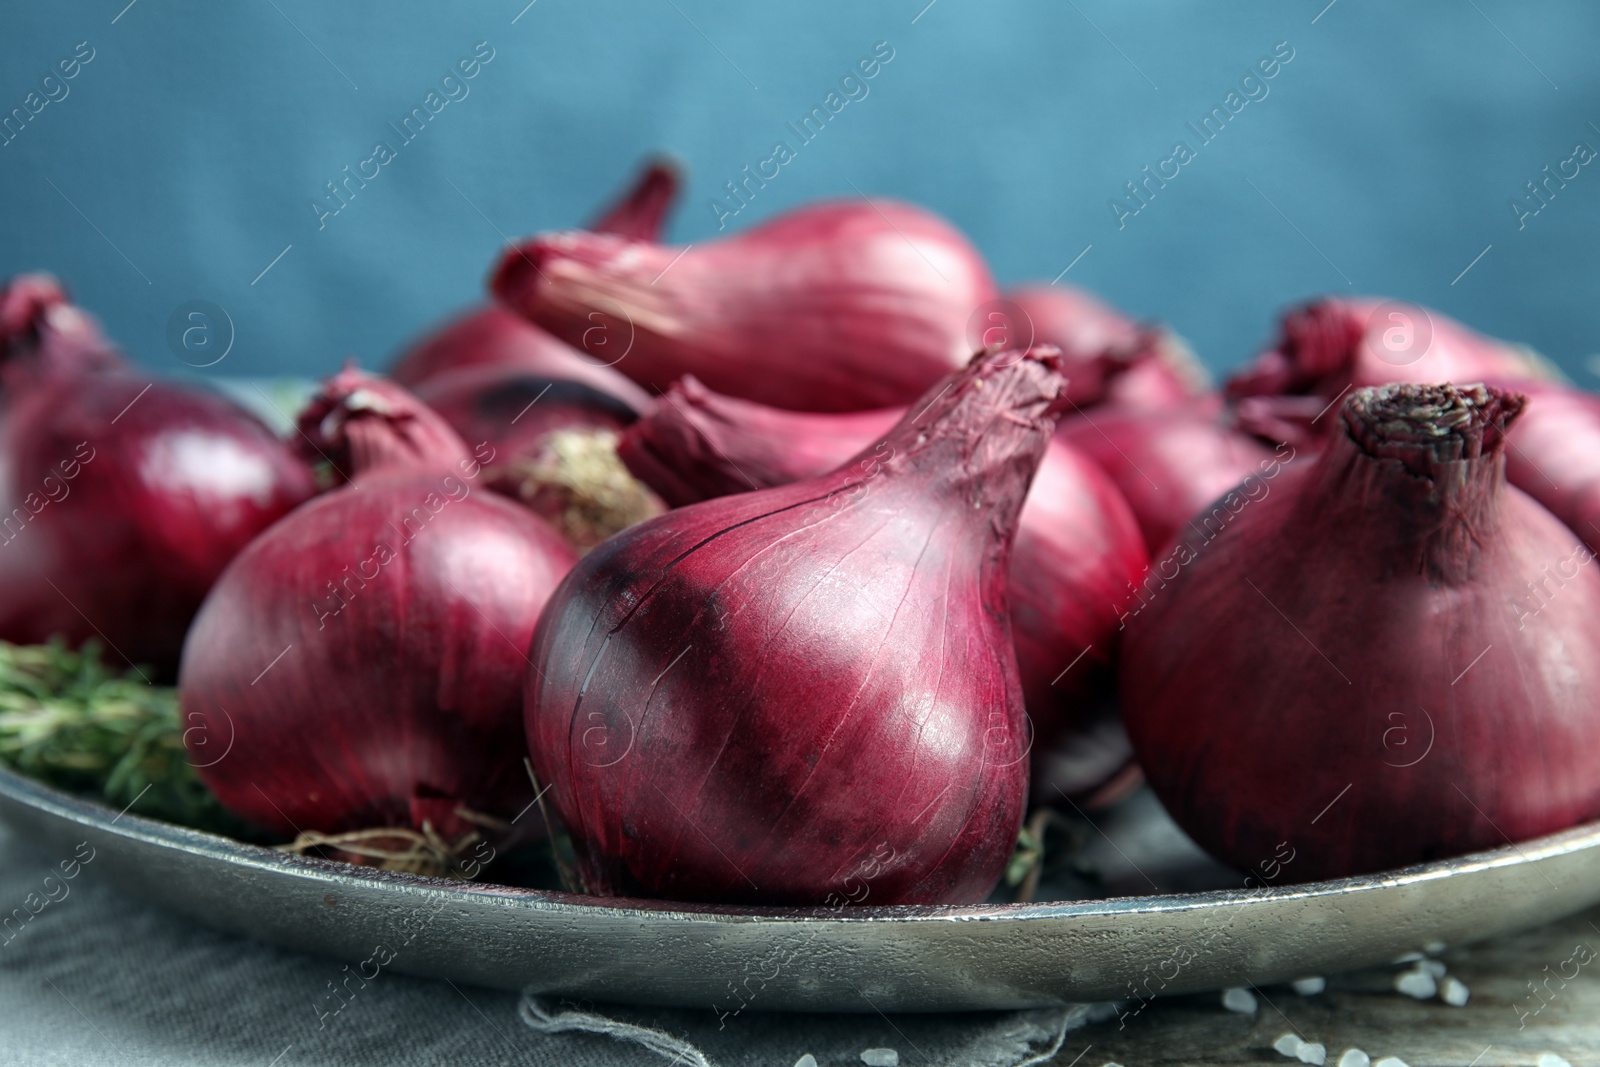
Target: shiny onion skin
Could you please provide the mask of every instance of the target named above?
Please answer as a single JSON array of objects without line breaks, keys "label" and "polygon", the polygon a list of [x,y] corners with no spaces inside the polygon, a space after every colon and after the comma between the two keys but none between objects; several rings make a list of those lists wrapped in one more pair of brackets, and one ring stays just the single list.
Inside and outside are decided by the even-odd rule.
[{"label": "shiny onion skin", "polygon": [[1600,396],[1558,383],[1513,383],[1530,398],[1526,408],[1509,429],[1506,465],[1508,481],[1533,497],[1564,522],[1592,548],[1600,547]]},{"label": "shiny onion skin", "polygon": [[1124,407],[1106,406],[1062,419],[1057,435],[1093,460],[1106,473],[1132,509],[1152,558],[1159,555],[1175,540],[1189,520],[1231,488],[1273,460],[1273,453],[1250,437],[1232,430],[1202,408],[1147,411]]},{"label": "shiny onion skin", "polygon": [[108,657],[153,670],[152,680],[174,677],[186,629],[207,592],[229,561],[256,535],[315,491],[310,472],[258,419],[219,395],[153,380],[132,370],[82,311],[56,297],[29,300],[20,313],[19,286],[43,292],[38,277],[20,279],[0,294],[7,329],[0,343],[5,381],[0,433],[0,640],[33,645],[59,635],[74,647],[94,639],[107,647]]},{"label": "shiny onion skin", "polygon": [[1292,853],[1282,879],[1303,881],[1385,870],[1522,841],[1600,816],[1600,573],[1574,534],[1504,478],[1502,427],[1516,418],[1522,396],[1479,386],[1396,385],[1357,391],[1345,401],[1326,449],[1315,461],[1285,467],[1269,493],[1247,507],[1146,604],[1130,624],[1122,659],[1122,698],[1128,729],[1148,778],[1170,813],[1197,842],[1225,861],[1252,871]]},{"label": "shiny onion skin", "polygon": [[972,245],[948,223],[918,208],[895,202],[857,200],[822,203],[795,210],[739,235],[677,248],[578,231],[541,235],[506,253],[490,284],[501,303],[655,392],[690,373],[723,394],[795,410],[852,411],[907,404],[965,362],[975,346],[967,338],[972,317],[997,295],[987,267]]},{"label": "shiny onion skin", "polygon": [[598,894],[766,904],[923,904],[979,902],[991,891],[1013,849],[1025,800],[1027,739],[1005,597],[1010,546],[1028,483],[1048,443],[1061,382],[1049,355],[1008,352],[984,356],[933,389],[875,446],[835,472],[793,484],[694,504],[623,532],[585,557],[553,596],[536,632],[527,695],[529,742],[537,769],[572,836],[587,887]]},{"label": "shiny onion skin", "polygon": [[[305,830],[335,833],[377,827],[431,828],[452,841],[475,827],[457,808],[509,821],[533,796],[522,762],[521,689],[527,643],[544,600],[575,560],[572,550],[534,514],[476,485],[481,462],[435,414],[391,383],[347,370],[329,381],[300,421],[307,442],[354,480],[300,508],[251,544],[226,571],[196,619],[184,651],[179,695],[194,759],[205,782],[235,814],[287,838]],[[231,737],[228,756],[215,754]]]},{"label": "shiny onion skin", "polygon": [[[1012,554],[1010,595],[1012,624],[1027,707],[1040,734],[1050,736],[1078,703],[1106,687],[1120,622],[1114,606],[1143,574],[1149,559],[1134,516],[1105,473],[1060,439],[1051,439],[1024,505]],[[691,377],[674,385],[658,408],[624,433],[618,451],[633,472],[675,506],[815,477],[836,469],[858,453],[869,451],[904,415],[903,408],[844,414],[797,413],[719,396]],[[1085,653],[1069,672],[1063,670]]]},{"label": "shiny onion skin", "polygon": [[1142,326],[1086,291],[1063,285],[1035,284],[1007,291],[1002,299],[1022,312],[1012,331],[1037,343],[1054,345],[1062,350],[1063,373],[1068,379],[1067,396],[1077,408],[1108,404],[1139,409],[1161,409],[1190,406],[1207,393],[1209,384],[1205,370],[1180,338],[1164,328]]},{"label": "shiny onion skin", "polygon": [[1270,440],[1308,447],[1335,424],[1333,417],[1315,418],[1349,389],[1404,382],[1427,383],[1542,380],[1553,373],[1541,357],[1528,348],[1486,337],[1434,310],[1399,301],[1374,298],[1345,299],[1324,297],[1293,309],[1284,315],[1275,344],[1227,381],[1226,395],[1238,403],[1241,426]]},{"label": "shiny onion skin", "polygon": [[[463,368],[493,365],[512,367],[523,373],[552,378],[565,378],[584,383],[641,411],[648,409],[650,395],[622,375],[494,304],[456,318],[414,345],[390,370],[390,377],[412,389],[434,376]],[[642,241],[656,241],[682,184],[678,166],[668,159],[651,160],[627,191],[592,224],[591,229]]]}]

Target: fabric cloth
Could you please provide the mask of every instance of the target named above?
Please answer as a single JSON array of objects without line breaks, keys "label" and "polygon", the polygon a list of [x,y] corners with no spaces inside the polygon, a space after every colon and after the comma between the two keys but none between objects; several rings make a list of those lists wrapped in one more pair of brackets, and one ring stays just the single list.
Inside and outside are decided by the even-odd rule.
[{"label": "fabric cloth", "polygon": [[569,1003],[383,973],[319,1026],[319,1007],[341,973],[342,962],[290,953],[210,931],[127,898],[94,878],[92,863],[65,881],[59,864],[74,857],[44,855],[0,827],[0,915],[54,896],[26,923],[14,922],[0,934],[0,1065],[124,1065],[292,1067],[311,1064],[466,1065],[512,1063],[541,1067],[656,1067],[673,1061],[687,1067],[790,1067],[809,1053],[819,1067],[862,1064],[868,1050],[894,1050],[898,1063],[1014,1067],[1049,1062],[1069,1033],[1096,1017],[1089,1007],[1011,1013],[879,1016],[784,1015],[749,1012],[720,1022],[714,1013]]}]

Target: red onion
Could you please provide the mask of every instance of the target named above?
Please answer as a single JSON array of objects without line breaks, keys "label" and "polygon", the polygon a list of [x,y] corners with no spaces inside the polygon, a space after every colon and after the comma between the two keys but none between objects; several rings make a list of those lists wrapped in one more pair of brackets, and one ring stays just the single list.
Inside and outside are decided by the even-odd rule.
[{"label": "red onion", "polygon": [[[525,652],[544,601],[575,560],[571,549],[536,515],[472,484],[488,455],[473,455],[439,417],[392,383],[347,370],[330,380],[300,420],[306,441],[354,481],[305,505],[257,539],[228,568],[197,617],[184,650],[180,692],[185,721],[211,748],[194,753],[203,778],[225,806],[245,819],[282,835],[386,827],[429,828],[453,841],[474,827],[468,812],[509,819],[533,796],[522,762],[521,679],[528,666]],[[214,751],[222,738],[234,738],[228,757],[216,760]]]},{"label": "red onion", "polygon": [[[412,389],[434,376],[463,368],[488,365],[516,367],[524,373],[579,381],[623,401],[642,412],[650,405],[649,395],[616,371],[587,357],[521,318],[493,304],[457,318],[416,344],[392,366],[389,377]],[[629,190],[594,222],[592,229],[642,241],[656,241],[682,181],[676,164],[662,158],[649,162]]]},{"label": "red onion", "polygon": [[1189,520],[1246,477],[1261,471],[1273,458],[1272,453],[1252,439],[1232,430],[1200,409],[1152,411],[1108,405],[1062,420],[1058,435],[1100,465],[1131,507],[1153,558],[1169,546]]},{"label": "red onion", "polygon": [[1600,546],[1600,396],[1554,383],[1515,383],[1529,398],[1529,403],[1507,433],[1506,468],[1508,480],[1541,503],[1593,547]]},{"label": "red onion", "polygon": [[[1024,286],[1006,293],[1003,301],[1021,312],[1013,331],[1038,343],[1054,345],[1062,349],[1063,373],[1068,377],[1068,398],[1079,408],[1105,403],[1134,408],[1155,409],[1189,406],[1206,393],[1208,382],[1205,370],[1181,339],[1167,329],[1142,326],[1084,290],[1053,284]],[[1005,321],[1007,309],[1003,306],[989,313]]]},{"label": "red onion", "polygon": [[26,645],[59,636],[75,647],[93,639],[109,646],[109,654],[169,678],[175,673],[185,632],[207,591],[232,557],[265,528],[313,493],[311,473],[259,420],[220,396],[152,380],[134,371],[52,281],[35,276],[20,278],[0,293],[0,356],[5,388],[0,430],[0,639]]},{"label": "red onion", "polygon": [[564,378],[548,378],[513,366],[475,366],[434,376],[418,387],[417,395],[447,421],[466,441],[491,445],[497,457],[484,476],[486,485],[521,501],[554,525],[570,543],[586,549],[621,529],[660,513],[661,505],[631,477],[616,456],[617,434],[636,419],[636,408],[584,383]]},{"label": "red onion", "polygon": [[1151,784],[1181,827],[1216,856],[1244,868],[1277,861],[1284,847],[1295,857],[1286,876],[1299,881],[1387,869],[1526,840],[1600,815],[1600,579],[1588,550],[1548,512],[1505,481],[1502,431],[1524,403],[1520,395],[1481,386],[1393,385],[1356,391],[1345,403],[1326,449],[1316,460],[1287,467],[1269,492],[1238,513],[1131,621],[1122,659],[1122,696],[1129,731]]},{"label": "red onion", "polygon": [[571,832],[587,886],[600,893],[768,903],[964,903],[984,900],[1013,850],[1026,791],[1024,711],[1008,620],[1005,573],[1029,479],[1047,447],[1061,380],[1044,355],[1009,352],[983,356],[933,389],[874,447],[828,475],[685,507],[623,532],[584,557],[553,597],[536,633],[527,694],[529,740],[540,775]]},{"label": "red onion", "polygon": [[1299,447],[1310,444],[1333,424],[1332,418],[1312,420],[1350,389],[1402,382],[1435,383],[1541,379],[1551,374],[1541,357],[1528,348],[1495,340],[1477,333],[1437,311],[1396,300],[1320,298],[1285,314],[1276,343],[1228,381],[1226,391],[1232,399],[1263,398],[1240,404],[1240,424],[1252,432]]},{"label": "red onion", "polygon": [[[1120,623],[1113,606],[1141,576],[1149,561],[1136,521],[1118,492],[1099,468],[1063,441],[1051,439],[1024,505],[1012,554],[1010,596],[1013,632],[1027,707],[1039,732],[1053,736],[1064,716],[1105,686]],[[676,384],[657,408],[624,433],[618,450],[630,469],[674,506],[817,477],[872,449],[905,414],[902,408],[839,415],[789,412],[714,394],[691,377]]]},{"label": "red onion", "polygon": [[818,204],[794,211],[737,236],[674,248],[581,231],[542,235],[506,253],[490,285],[499,299],[534,322],[655,391],[690,373],[724,394],[796,410],[849,411],[907,403],[971,357],[968,329],[974,313],[996,296],[988,268],[965,238],[939,218],[907,204],[861,200]]}]

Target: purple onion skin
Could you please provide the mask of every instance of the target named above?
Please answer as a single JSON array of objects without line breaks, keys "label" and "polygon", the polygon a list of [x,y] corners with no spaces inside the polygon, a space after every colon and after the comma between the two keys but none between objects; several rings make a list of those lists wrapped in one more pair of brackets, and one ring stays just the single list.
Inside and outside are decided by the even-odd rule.
[{"label": "purple onion skin", "polygon": [[123,373],[100,372],[62,376],[10,396],[0,433],[0,506],[6,519],[0,542],[0,640],[36,644],[58,634],[74,646],[97,639],[113,658],[154,669],[153,678],[173,678],[187,628],[205,595],[231,559],[258,534],[314,493],[312,474],[260,421],[222,397]]},{"label": "purple onion skin", "polygon": [[535,452],[549,433],[559,430],[607,430],[619,432],[637,420],[637,408],[584,382],[561,377],[546,377],[515,366],[473,367],[435,376],[418,387],[415,394],[443,417],[464,440],[476,445],[486,441],[504,458],[526,452]]},{"label": "purple onion skin", "polygon": [[469,380],[492,381],[495,374],[522,375],[576,381],[618,400],[635,411],[647,411],[653,402],[649,394],[623,375],[497,305],[469,312],[445,324],[416,344],[392,368],[389,375],[398,383],[421,392],[439,378],[456,379],[457,385],[438,384],[437,389],[459,388],[462,374]]},{"label": "purple onion skin", "polygon": [[1562,520],[1592,548],[1600,545],[1600,396],[1554,383],[1522,383],[1513,383],[1529,397],[1529,404],[1509,430],[1506,457],[1508,479]]},{"label": "purple onion skin", "polygon": [[[250,545],[227,569],[195,621],[184,652],[180,699],[202,778],[229,810],[266,829],[289,837],[302,830],[336,832],[382,826],[421,828],[425,820],[450,840],[472,828],[456,807],[509,820],[533,798],[523,761],[521,688],[528,644],[544,601],[575,560],[574,553],[542,519],[479,485],[480,463],[437,417],[389,383],[346,372],[329,384],[313,413],[333,410],[364,388],[398,413],[318,433],[315,415],[302,425],[311,438],[349,466],[354,483],[332,491],[291,514]],[[216,757],[228,737],[234,740],[225,759]]]},{"label": "purple onion skin", "polygon": [[1057,435],[1096,463],[1106,473],[1132,509],[1152,558],[1161,555],[1193,517],[1231,488],[1272,461],[1273,453],[1251,438],[1231,430],[1206,411],[1175,409],[1157,412],[1107,406],[1062,419]]},{"label": "purple onion skin", "polygon": [[1404,302],[1371,297],[1351,299],[1322,297],[1291,309],[1283,315],[1278,335],[1267,349],[1228,379],[1224,391],[1238,409],[1240,425],[1274,443],[1288,443],[1304,454],[1318,448],[1322,436],[1337,429],[1331,406],[1351,389],[1400,383],[1539,382],[1551,374],[1530,350],[1479,333],[1437,311]]},{"label": "purple onion skin", "polygon": [[907,404],[964,364],[975,346],[968,336],[973,314],[998,295],[979,251],[949,224],[921,209],[895,202],[854,200],[811,204],[736,235],[683,249],[580,231],[539,235],[506,253],[489,284],[501,303],[656,393],[689,373],[724,394],[793,410],[844,412]]},{"label": "purple onion skin", "polygon": [[1262,878],[1296,882],[1390,869],[1524,840],[1600,816],[1600,708],[1600,573],[1577,536],[1505,479],[1500,427],[1514,418],[1522,397],[1479,387],[1400,386],[1359,392],[1346,401],[1327,449],[1312,462],[1292,465],[1135,613],[1124,643],[1121,694],[1130,737],[1155,792],[1186,831],[1215,855]]},{"label": "purple onion skin", "polygon": [[1063,372],[1068,379],[1068,396],[1074,407],[1085,408],[1103,404],[1146,410],[1193,406],[1208,390],[1196,363],[1192,369],[1179,362],[1182,358],[1193,364],[1193,356],[1179,357],[1175,353],[1182,345],[1165,329],[1145,327],[1086,291],[1064,285],[1030,284],[1006,292],[1003,299],[1022,314],[1014,329],[1038,343],[1055,345],[1062,350]]},{"label": "purple onion skin", "polygon": [[[1116,608],[1150,562],[1135,517],[1106,474],[1058,436],[1048,446],[1024,505],[1012,556],[1010,597],[1013,630],[1028,709],[1037,733],[1046,739],[1066,726],[1078,704],[1110,689],[1111,668],[1120,627]],[[676,383],[659,406],[623,434],[618,451],[635,475],[675,506],[810,478],[832,471],[879,441],[905,415],[902,408],[843,414],[793,413],[717,395],[692,378]]]},{"label": "purple onion skin", "polygon": [[991,890],[1013,848],[1026,794],[1026,745],[1022,698],[1010,633],[1005,579],[1011,542],[1029,480],[1048,443],[1061,378],[1041,358],[1008,353],[982,358],[935,390],[881,444],[834,473],[793,484],[688,506],[622,532],[587,555],[554,594],[535,635],[527,698],[529,745],[558,812],[571,831],[587,886],[602,894],[770,904],[921,904],[978,902]]}]

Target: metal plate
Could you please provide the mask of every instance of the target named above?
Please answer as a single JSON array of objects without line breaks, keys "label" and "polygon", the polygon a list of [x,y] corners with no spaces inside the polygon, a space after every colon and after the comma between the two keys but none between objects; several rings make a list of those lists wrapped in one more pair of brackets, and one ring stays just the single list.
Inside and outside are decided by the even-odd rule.
[{"label": "metal plate", "polygon": [[395,971],[507,989],[523,988],[600,1000],[731,1010],[922,1011],[1005,1009],[1269,983],[1378,964],[1432,941],[1454,944],[1549,921],[1600,901],[1600,823],[1503,849],[1380,875],[1261,890],[1229,890],[1024,905],[826,909],[735,909],[584,897],[392,874],[285,854],[109,810],[0,769],[0,817],[53,858],[68,859],[83,840],[96,851],[86,870],[135,896],[211,926],[275,945],[359,963],[385,950]]}]

